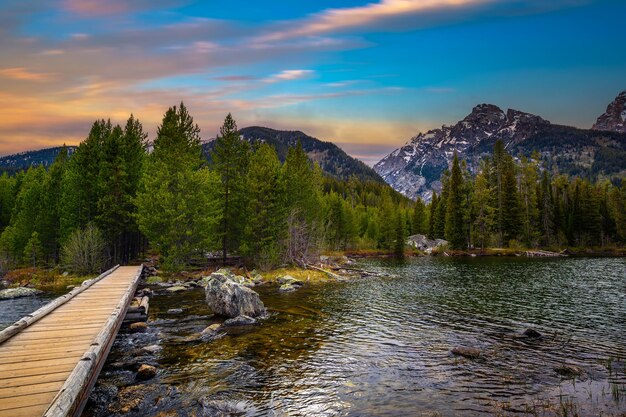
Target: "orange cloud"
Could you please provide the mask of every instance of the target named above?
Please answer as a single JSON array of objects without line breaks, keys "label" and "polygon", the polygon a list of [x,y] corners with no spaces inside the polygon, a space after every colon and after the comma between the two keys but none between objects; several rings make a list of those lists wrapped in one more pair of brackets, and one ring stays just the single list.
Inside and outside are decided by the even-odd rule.
[{"label": "orange cloud", "polygon": [[51,74],[43,73],[38,73],[30,71],[23,67],[15,67],[13,68],[8,68],[0,69],[0,76],[16,80],[35,81],[46,81],[51,78]]}]

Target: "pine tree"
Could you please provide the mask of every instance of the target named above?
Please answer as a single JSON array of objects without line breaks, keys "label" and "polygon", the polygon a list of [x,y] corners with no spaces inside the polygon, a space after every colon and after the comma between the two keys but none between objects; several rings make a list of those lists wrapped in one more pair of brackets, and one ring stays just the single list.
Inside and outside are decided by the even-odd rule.
[{"label": "pine tree", "polygon": [[42,265],[44,256],[38,232],[33,231],[30,238],[27,243],[24,250],[24,259],[27,264],[31,266],[36,267]]},{"label": "pine tree", "polygon": [[437,215],[437,209],[439,202],[439,198],[436,192],[433,192],[431,202],[429,206],[429,223],[428,236],[431,240],[435,238],[436,228],[435,224]]},{"label": "pine tree", "polygon": [[524,157],[521,158],[520,198],[522,206],[522,229],[524,242],[528,247],[538,245],[539,231],[539,216],[538,205],[537,186],[538,178],[537,155],[531,159]]},{"label": "pine tree", "polygon": [[453,249],[462,249],[467,247],[465,223],[465,203],[463,193],[463,178],[458,158],[455,152],[453,160],[452,168],[448,186],[448,197],[446,206],[445,221],[445,239],[449,241]]},{"label": "pine tree", "polygon": [[425,235],[428,234],[428,226],[429,228],[428,220],[427,211],[423,201],[419,197],[416,201],[413,209],[411,227],[411,234],[421,234]]},{"label": "pine tree", "polygon": [[397,210],[393,219],[394,225],[393,246],[393,250],[394,256],[398,259],[404,259],[404,251],[406,243],[406,225],[403,214],[400,210]]},{"label": "pine tree", "polygon": [[111,121],[97,120],[92,126],[88,136],[79,146],[72,155],[65,171],[62,183],[60,215],[61,229],[60,233],[62,242],[75,230],[86,227],[87,223],[92,222],[98,214],[98,203],[100,195],[100,164],[102,156],[102,145],[113,129]]},{"label": "pine tree", "polygon": [[544,246],[548,246],[552,244],[554,240],[554,234],[555,230],[554,223],[554,199],[552,193],[552,189],[548,175],[548,171],[544,170],[542,176],[539,194],[538,202],[540,222],[540,233],[542,237],[542,242]]},{"label": "pine tree", "polygon": [[438,238],[445,239],[445,228],[447,207],[449,196],[450,172],[446,170],[442,175],[441,179],[442,185],[442,191],[436,209],[435,213],[434,228],[434,238]]},{"label": "pine tree", "polygon": [[39,233],[43,252],[47,260],[58,264],[60,253],[61,203],[62,184],[69,158],[67,148],[63,147],[55,159],[54,163],[51,165],[43,185],[43,200],[42,204],[44,208],[41,213],[37,226]]},{"label": "pine tree", "polygon": [[225,119],[224,123],[216,140],[213,155],[214,167],[221,179],[220,198],[221,202],[220,227],[218,234],[221,241],[221,246],[224,263],[229,251],[236,251],[239,247],[240,239],[246,225],[246,195],[245,182],[249,161],[249,144],[240,138],[235,120],[229,113]]},{"label": "pine tree", "polygon": [[242,246],[242,251],[255,265],[259,265],[264,269],[268,269],[280,263],[287,226],[286,217],[286,199],[285,182],[282,174],[280,161],[273,147],[264,143],[259,146],[251,156],[247,179],[249,209],[249,216],[245,232],[245,240]]},{"label": "pine tree", "polygon": [[493,191],[489,183],[488,176],[488,166],[484,165],[475,178],[474,191],[472,203],[472,214],[474,226],[474,241],[483,249],[486,247],[492,234],[492,230],[495,222],[495,214]]},{"label": "pine tree", "polygon": [[140,189],[135,200],[137,207],[137,219],[140,230],[146,235],[150,242],[164,257],[164,266],[171,270],[181,270],[193,256],[202,256],[211,245],[211,240],[217,221],[217,194],[219,187],[219,177],[202,166],[199,129],[181,102],[180,108],[172,107],[166,112],[154,143],[154,150],[148,159],[146,168],[141,179]]},{"label": "pine tree", "polygon": [[321,215],[325,212],[321,195],[322,175],[321,170],[318,165],[313,165],[304,151],[300,142],[294,147],[289,148],[283,168],[283,176],[286,182],[286,189],[288,221],[288,229],[286,259],[287,263],[302,263],[319,248],[323,228]]}]

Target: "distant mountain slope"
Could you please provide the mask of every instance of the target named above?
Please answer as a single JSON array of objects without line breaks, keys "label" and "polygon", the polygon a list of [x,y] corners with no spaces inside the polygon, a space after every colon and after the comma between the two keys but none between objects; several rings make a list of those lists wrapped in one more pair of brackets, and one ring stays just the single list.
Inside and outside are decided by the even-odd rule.
[{"label": "distant mountain slope", "polygon": [[[240,129],[241,136],[250,143],[264,142],[273,146],[276,150],[280,160],[284,162],[289,147],[296,146],[299,141],[302,145],[303,149],[311,159],[319,164],[323,171],[332,176],[342,179],[348,179],[351,175],[355,175],[360,179],[384,183],[383,179],[371,168],[362,162],[350,156],[335,144],[311,137],[300,131],[287,131],[277,130],[265,127],[253,126]],[[214,140],[203,145],[205,153],[209,159],[214,145]]]},{"label": "distant mountain slope", "polygon": [[[0,171],[5,172],[13,172],[27,169],[32,166],[44,165],[46,168],[52,164],[63,147],[53,147],[37,150],[24,152],[16,154],[0,157]],[[68,152],[70,154],[77,148],[73,146],[67,146]]]},{"label": "distant mountain slope", "polygon": [[608,105],[606,112],[599,116],[592,129],[599,130],[619,132],[626,133],[626,90],[620,93],[615,99],[615,100]]},{"label": "distant mountain slope", "polygon": [[476,172],[480,158],[490,154],[496,141],[501,139],[509,152],[516,156],[523,154],[528,156],[534,151],[539,151],[546,166],[571,175],[622,175],[626,167],[626,133],[578,129],[573,127],[554,125],[538,116],[511,109],[504,111],[495,105],[482,104],[475,107],[467,117],[452,126],[443,126],[415,136],[403,146],[385,157],[374,166],[374,170],[379,174],[396,190],[411,198],[420,197],[429,201],[433,190],[440,191],[440,176],[449,166],[455,152],[468,163],[469,171]]}]

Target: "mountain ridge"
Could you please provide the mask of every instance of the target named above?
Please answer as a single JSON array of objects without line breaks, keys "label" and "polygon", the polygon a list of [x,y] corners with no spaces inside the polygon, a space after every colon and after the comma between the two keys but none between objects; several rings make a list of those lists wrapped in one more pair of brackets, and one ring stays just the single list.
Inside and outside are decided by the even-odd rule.
[{"label": "mountain ridge", "polygon": [[[539,152],[546,167],[574,175],[618,175],[626,169],[626,162],[620,163],[622,157],[626,160],[626,134],[620,131],[585,129],[553,124],[537,115],[513,109],[503,110],[496,105],[483,103],[475,106],[467,116],[453,125],[447,125],[418,134],[374,165],[374,170],[397,191],[410,198],[420,198],[429,201],[433,192],[441,189],[440,176],[449,166],[455,153],[468,164],[469,172],[476,172],[480,158],[490,155],[496,140],[502,140],[507,150],[516,156],[521,154],[529,156],[534,150]],[[612,121],[618,109],[621,118],[622,108],[613,104],[607,110]],[[621,93],[618,99],[623,95],[626,103],[626,93]]]}]

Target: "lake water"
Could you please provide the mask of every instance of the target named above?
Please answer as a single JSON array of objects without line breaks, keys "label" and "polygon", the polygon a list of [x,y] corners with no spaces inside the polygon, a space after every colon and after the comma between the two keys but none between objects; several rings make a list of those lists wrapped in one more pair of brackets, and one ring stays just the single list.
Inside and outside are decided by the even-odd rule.
[{"label": "lake water", "polygon": [[[191,342],[187,338],[212,323],[200,289],[173,295],[157,295],[151,299],[150,335],[120,335],[94,395],[101,396],[108,383],[127,384],[111,364],[127,358],[130,348],[159,340],[163,350],[151,359],[159,369],[159,376],[145,385],[155,393],[124,415],[377,416],[543,415],[620,415],[626,411],[626,259],[434,258],[416,258],[402,264],[371,260],[360,265],[394,277],[358,279],[349,282],[309,285],[293,293],[279,293],[274,286],[257,288],[272,315],[258,326],[233,332],[211,342]],[[456,347],[473,347],[481,350],[479,359],[457,358],[449,352]],[[584,372],[579,377],[561,376],[554,370],[565,365],[577,367]],[[103,409],[92,402],[85,415],[111,415],[116,408]],[[522,336],[525,329],[534,328],[543,335],[539,340]],[[183,313],[168,313],[169,308],[184,308]],[[118,401],[114,395],[107,403]]]}]

